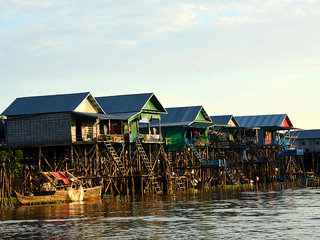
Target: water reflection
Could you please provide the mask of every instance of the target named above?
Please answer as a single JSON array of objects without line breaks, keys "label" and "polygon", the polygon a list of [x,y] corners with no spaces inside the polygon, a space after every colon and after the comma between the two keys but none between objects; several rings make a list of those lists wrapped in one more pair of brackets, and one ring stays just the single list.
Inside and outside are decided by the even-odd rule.
[{"label": "water reflection", "polygon": [[193,238],[200,239],[223,239],[227,238],[236,239],[276,238],[281,239],[317,239],[320,235],[319,225],[320,221],[319,215],[320,209],[318,202],[319,192],[315,187],[306,189],[295,189],[262,191],[224,191],[202,194],[167,196],[149,196],[130,198],[125,197],[105,200],[100,202],[78,203],[36,206],[24,206],[9,210],[1,211],[0,231],[2,239],[44,239],[154,239],[173,239],[180,238],[189,239]]}]

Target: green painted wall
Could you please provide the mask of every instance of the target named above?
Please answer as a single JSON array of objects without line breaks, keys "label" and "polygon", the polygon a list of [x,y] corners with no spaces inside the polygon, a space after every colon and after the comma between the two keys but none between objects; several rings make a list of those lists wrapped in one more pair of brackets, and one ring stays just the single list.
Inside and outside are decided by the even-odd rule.
[{"label": "green painted wall", "polygon": [[153,103],[152,104],[151,98],[146,104],[143,109],[144,110],[146,110],[149,111],[147,110],[151,111],[149,110],[154,111],[159,111],[159,109],[157,109]]},{"label": "green painted wall", "polygon": [[[133,137],[133,139],[136,139],[138,137],[138,133],[137,124],[136,122],[140,120],[142,118],[148,118],[150,121],[151,117],[153,119],[159,119],[161,118],[160,114],[143,113],[139,113],[141,114],[138,114],[129,119],[128,122],[131,126],[131,133]],[[145,130],[141,129],[141,133],[148,133],[148,129]]]},{"label": "green painted wall", "polygon": [[181,127],[165,127],[167,128],[162,128],[162,134],[164,138],[166,141],[168,148],[169,151],[178,151],[184,149],[186,146],[185,140],[186,138],[185,131],[186,133],[185,128]]},{"label": "green painted wall", "polygon": [[208,121],[202,112],[203,111],[200,111],[196,119],[196,121]]},{"label": "green painted wall", "polygon": [[136,122],[133,122],[131,126],[131,133],[133,137],[133,139],[137,139],[138,135],[137,125]]}]

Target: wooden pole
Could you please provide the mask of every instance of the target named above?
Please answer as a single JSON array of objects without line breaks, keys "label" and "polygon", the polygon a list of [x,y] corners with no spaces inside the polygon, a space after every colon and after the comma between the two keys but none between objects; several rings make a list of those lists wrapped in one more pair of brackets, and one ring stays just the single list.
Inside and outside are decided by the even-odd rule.
[{"label": "wooden pole", "polygon": [[39,171],[43,170],[41,168],[41,160],[42,150],[40,145],[39,150],[38,156],[38,160],[39,164],[38,162],[39,166]]},{"label": "wooden pole", "polygon": [[73,149],[73,145],[70,145],[71,157],[72,169],[73,167],[75,173],[76,170],[74,169],[75,165],[74,162]]}]

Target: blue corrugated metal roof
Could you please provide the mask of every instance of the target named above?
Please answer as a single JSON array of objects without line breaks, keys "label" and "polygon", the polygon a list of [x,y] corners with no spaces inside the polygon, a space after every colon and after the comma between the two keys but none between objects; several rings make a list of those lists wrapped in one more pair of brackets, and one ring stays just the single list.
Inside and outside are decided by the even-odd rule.
[{"label": "blue corrugated metal roof", "polygon": [[[246,116],[237,116],[235,117],[241,128],[242,127],[250,128],[259,127],[281,127],[282,124],[284,120],[287,116],[286,114],[274,114],[270,115],[266,115]],[[291,123],[289,119],[289,124],[291,124]]]},{"label": "blue corrugated metal roof", "polygon": [[233,119],[236,123],[236,125],[239,125],[235,118],[234,119],[233,115],[219,115],[215,116],[210,116],[211,119],[214,124],[218,125],[222,125],[227,126],[230,121],[231,120]]},{"label": "blue corrugated metal roof", "polygon": [[115,96],[97,97],[96,99],[100,105],[107,114],[130,113],[138,112],[142,111],[143,108],[150,99],[156,104],[156,106],[160,111],[160,113],[166,113],[166,110],[164,108],[158,100],[153,93],[144,93],[142,94],[119,95]]},{"label": "blue corrugated metal roof", "polygon": [[18,115],[37,114],[59,112],[70,112],[75,110],[80,104],[83,100],[89,96],[94,99],[89,92],[82,93],[67,94],[53,95],[39,96],[18,98],[0,115],[11,116]]},{"label": "blue corrugated metal roof", "polygon": [[320,129],[313,129],[311,130],[305,130],[301,132],[300,133],[297,139],[320,139]]},{"label": "blue corrugated metal roof", "polygon": [[[205,114],[206,115],[207,115],[202,106],[190,106],[188,107],[182,107],[166,108],[168,114],[162,116],[161,121],[161,125],[164,126],[187,126],[191,124],[195,121],[200,111],[203,110]],[[212,120],[208,121],[209,122]]]},{"label": "blue corrugated metal roof", "polygon": [[122,119],[122,118],[111,115],[104,114],[94,113],[90,113],[76,112],[72,112],[72,113],[77,115],[86,116],[94,118],[98,118],[103,120],[112,119],[120,120],[124,120],[126,119]]},{"label": "blue corrugated metal roof", "polygon": [[134,116],[140,112],[129,112],[127,113],[120,113],[108,114],[109,117],[110,115],[110,119],[118,119],[125,120],[130,118]]}]

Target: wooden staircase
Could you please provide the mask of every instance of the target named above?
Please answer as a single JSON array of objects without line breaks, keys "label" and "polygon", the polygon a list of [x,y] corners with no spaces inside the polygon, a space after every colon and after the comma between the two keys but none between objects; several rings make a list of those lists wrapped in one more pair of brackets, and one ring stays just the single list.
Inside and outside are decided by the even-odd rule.
[{"label": "wooden staircase", "polygon": [[189,146],[194,155],[198,161],[202,164],[203,160],[201,155],[198,150],[198,149],[191,141],[187,139],[186,142],[187,146]]},{"label": "wooden staircase", "polygon": [[111,143],[109,140],[105,140],[107,141],[103,141],[104,145],[107,149],[108,151],[111,155],[113,160],[114,160],[116,164],[118,169],[122,175],[122,176],[126,176],[127,174],[122,162]]},{"label": "wooden staircase", "polygon": [[302,165],[298,163],[296,158],[293,158],[292,160],[292,164],[295,169],[296,169],[298,174],[303,174],[304,172],[301,166]]},{"label": "wooden staircase", "polygon": [[238,173],[241,177],[242,179],[245,183],[249,183],[250,181],[247,177],[243,172],[241,168],[239,167],[236,169]]},{"label": "wooden staircase", "polygon": [[161,186],[159,182],[157,181],[156,177],[151,177],[150,180],[151,178],[151,183],[153,187],[153,188],[157,194],[162,194],[163,192],[161,188]]},{"label": "wooden staircase", "polygon": [[177,175],[175,179],[175,181],[177,188],[178,191],[185,191],[186,189],[186,187],[182,177],[178,175]]},{"label": "wooden staircase", "polygon": [[163,145],[161,143],[160,148],[160,154],[163,158],[165,162],[166,168],[166,173],[167,175],[168,171],[170,171],[170,169],[171,165],[167,154],[164,149]]},{"label": "wooden staircase", "polygon": [[240,183],[236,176],[233,174],[232,170],[228,164],[226,162],[225,169],[226,173],[228,178],[231,180],[232,184],[237,185],[241,184]]},{"label": "wooden staircase", "polygon": [[137,138],[135,141],[135,144],[140,155],[143,163],[146,168],[151,181],[152,185],[155,190],[157,194],[161,194],[162,192],[160,183],[157,180],[154,174],[154,172],[149,160],[145,151],[141,143]]}]

